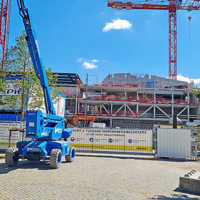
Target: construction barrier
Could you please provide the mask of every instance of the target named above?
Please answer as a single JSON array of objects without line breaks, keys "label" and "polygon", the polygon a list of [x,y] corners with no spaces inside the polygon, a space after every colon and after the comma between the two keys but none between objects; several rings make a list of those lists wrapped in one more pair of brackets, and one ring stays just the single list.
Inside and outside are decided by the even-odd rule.
[{"label": "construction barrier", "polygon": [[94,151],[102,151],[115,152],[146,153],[153,153],[153,149],[152,138],[153,137],[152,130],[148,130],[128,129],[109,129],[87,128],[75,128],[74,127],[72,136],[69,139],[72,145],[78,150],[83,151],[81,150]]},{"label": "construction barrier", "polygon": [[[20,123],[0,123],[0,150],[6,150],[8,148],[9,142],[9,130],[12,128],[20,128]],[[21,133],[18,131],[12,131],[11,138],[10,137],[10,142],[11,146],[15,146],[16,142],[20,141],[21,139]]]}]

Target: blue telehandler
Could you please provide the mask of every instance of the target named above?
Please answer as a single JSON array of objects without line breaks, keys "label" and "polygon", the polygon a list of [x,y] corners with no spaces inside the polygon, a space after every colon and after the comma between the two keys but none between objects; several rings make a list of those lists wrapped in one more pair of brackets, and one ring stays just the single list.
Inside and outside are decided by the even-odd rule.
[{"label": "blue telehandler", "polygon": [[16,165],[19,159],[26,159],[34,161],[39,161],[45,159],[50,159],[50,166],[53,168],[58,168],[60,165],[64,155],[67,162],[72,162],[75,157],[75,150],[66,139],[72,134],[72,129],[66,129],[65,126],[64,117],[57,116],[54,108],[49,86],[45,70],[41,62],[39,55],[38,49],[34,38],[29,15],[28,10],[25,6],[23,0],[17,0],[19,11],[20,16],[22,17],[25,28],[26,34],[26,38],[28,47],[36,76],[39,78],[43,91],[45,103],[46,113],[44,113],[40,110],[34,111],[27,111],[26,116],[26,132],[25,136],[30,140],[21,141],[16,144],[17,148],[9,148],[6,153],[5,160],[8,166]]}]

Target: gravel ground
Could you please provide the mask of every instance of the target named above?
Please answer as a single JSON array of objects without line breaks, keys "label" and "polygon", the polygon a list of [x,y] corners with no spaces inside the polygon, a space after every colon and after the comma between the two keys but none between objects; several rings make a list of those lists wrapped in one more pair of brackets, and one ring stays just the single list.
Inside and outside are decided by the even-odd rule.
[{"label": "gravel ground", "polygon": [[0,199],[3,200],[83,200],[137,200],[150,199],[154,200],[158,199],[162,200],[166,199],[173,200],[184,200],[188,199],[193,200],[200,200],[200,196],[178,192],[179,177],[192,169],[200,170],[200,161],[181,161],[155,160],[150,156],[143,157],[139,156],[92,154],[82,154],[80,152],[73,163],[65,163],[64,161],[59,169],[51,169],[47,163],[38,163],[25,161],[21,161],[17,168],[7,168],[4,163],[4,159],[0,159]]}]

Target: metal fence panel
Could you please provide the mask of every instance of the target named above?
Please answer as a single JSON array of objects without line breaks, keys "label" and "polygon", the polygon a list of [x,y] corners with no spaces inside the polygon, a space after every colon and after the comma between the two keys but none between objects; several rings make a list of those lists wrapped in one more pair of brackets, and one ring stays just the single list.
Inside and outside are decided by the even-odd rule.
[{"label": "metal fence panel", "polygon": [[[8,148],[9,136],[9,129],[12,128],[20,128],[20,123],[0,123],[0,150],[6,150]],[[12,146],[14,146],[16,143],[17,142],[21,139],[21,135],[19,131],[12,131],[11,139],[10,141]]]},{"label": "metal fence panel", "polygon": [[146,152],[152,152],[153,148],[152,141],[152,130],[131,130],[126,134],[124,135],[126,136],[125,143],[126,151],[130,151],[132,152],[137,151],[145,153]]},{"label": "metal fence panel", "polygon": [[120,152],[139,153],[152,153],[153,151],[152,136],[153,138],[152,130],[148,130],[128,129],[109,129],[87,128],[75,128],[74,127],[72,137],[71,135],[70,140],[72,144],[77,150],[86,151]]}]

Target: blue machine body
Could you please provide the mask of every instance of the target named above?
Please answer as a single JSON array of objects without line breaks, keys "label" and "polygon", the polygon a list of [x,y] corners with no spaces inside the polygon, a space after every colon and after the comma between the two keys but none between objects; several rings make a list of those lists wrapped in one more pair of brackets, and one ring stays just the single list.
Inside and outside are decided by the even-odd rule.
[{"label": "blue machine body", "polygon": [[26,116],[26,138],[30,138],[30,141],[22,141],[17,143],[18,153],[20,157],[26,158],[29,160],[39,160],[42,158],[46,158],[51,155],[51,151],[54,149],[59,149],[63,156],[70,154],[70,143],[66,140],[72,133],[72,129],[65,129],[64,117],[57,116],[54,108],[49,86],[45,71],[45,69],[42,65],[41,60],[39,56],[38,49],[34,37],[32,30],[29,16],[27,8],[25,8],[23,0],[17,0],[18,5],[19,9],[19,13],[23,20],[27,37],[26,38],[29,50],[33,65],[36,75],[40,80],[41,86],[43,90],[45,103],[46,113],[44,113],[40,110],[34,111],[27,111]]},{"label": "blue machine body", "polygon": [[63,117],[49,114],[45,114],[40,110],[36,110],[38,111],[28,111],[26,115],[26,138],[30,138],[35,139],[42,141],[47,141],[60,140],[61,138],[66,139],[71,136],[72,132],[72,129],[66,128],[65,129],[64,119]]},{"label": "blue machine body", "polygon": [[67,141],[61,139],[66,139],[71,136],[72,132],[72,129],[67,128],[63,127],[65,126],[64,122],[64,118],[59,116],[48,114],[43,113],[40,109],[36,111],[28,111],[26,114],[26,138],[30,138],[30,141],[22,141],[17,143],[17,146],[19,155],[30,160],[38,160],[46,158],[50,156],[52,149],[60,149],[63,156],[68,155],[69,155],[70,151],[70,143]]},{"label": "blue machine body", "polygon": [[20,155],[29,160],[38,160],[48,158],[46,157],[50,156],[52,149],[60,149],[63,156],[68,155],[69,155],[70,151],[70,143],[66,141],[43,141],[33,140],[31,141],[26,141],[18,142],[17,145],[18,150],[19,154]]}]

